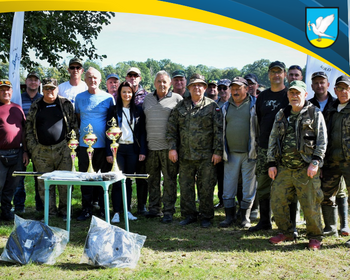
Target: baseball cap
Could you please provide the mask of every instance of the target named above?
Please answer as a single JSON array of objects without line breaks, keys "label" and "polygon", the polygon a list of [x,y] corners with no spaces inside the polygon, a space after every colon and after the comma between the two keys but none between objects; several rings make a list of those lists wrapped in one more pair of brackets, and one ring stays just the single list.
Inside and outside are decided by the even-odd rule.
[{"label": "baseball cap", "polygon": [[172,74],[172,78],[179,77],[185,77],[185,72],[182,70],[175,70]]},{"label": "baseball cap", "polygon": [[56,89],[57,85],[57,79],[49,78],[44,78],[42,82],[44,88],[45,87],[55,87]]},{"label": "baseball cap", "polygon": [[314,72],[312,75],[311,79],[314,79],[316,77],[322,77],[326,79],[328,79],[328,77],[326,73],[322,71],[317,71],[319,72]]},{"label": "baseball cap", "polygon": [[0,87],[3,86],[7,86],[11,88],[12,88],[12,85],[10,81],[5,79],[1,79],[0,82]]},{"label": "baseball cap", "polygon": [[246,75],[245,74],[244,79],[249,80],[255,84],[259,83],[258,82],[258,79],[256,75],[252,73]]},{"label": "baseball cap", "polygon": [[216,80],[208,80],[207,83],[208,85],[212,84],[217,85],[218,81]]},{"label": "baseball cap", "polygon": [[277,67],[285,71],[285,67],[286,67],[284,63],[279,61],[276,61],[272,62],[269,66],[269,70],[275,67]]},{"label": "baseball cap", "polygon": [[83,66],[83,64],[82,60],[78,59],[80,58],[75,57],[73,58],[69,61],[69,66],[70,66],[75,63],[81,65],[79,66]]},{"label": "baseball cap", "polygon": [[40,80],[40,78],[39,74],[35,72],[32,72],[28,74],[26,78],[33,77],[35,77]]},{"label": "baseball cap", "polygon": [[119,80],[121,79],[119,78],[118,74],[111,73],[113,74],[109,74],[106,79],[106,81],[111,78],[115,78]]},{"label": "baseball cap", "polygon": [[339,83],[344,83],[348,85],[350,85],[350,77],[346,75],[343,75],[339,77],[336,79],[335,85],[337,85]]},{"label": "baseball cap", "polygon": [[140,70],[136,67],[130,67],[127,71],[126,75],[127,75],[131,72],[137,73],[140,77],[141,75],[141,74]]},{"label": "baseball cap", "polygon": [[224,85],[228,87],[230,86],[231,82],[229,79],[220,79],[217,84],[217,86]]},{"label": "baseball cap", "polygon": [[205,77],[202,75],[196,73],[194,74],[190,77],[190,81],[188,85],[187,84],[187,88],[192,84],[197,83],[201,83],[207,85],[207,83],[205,81]]},{"label": "baseball cap", "polygon": [[306,88],[306,84],[302,81],[298,80],[295,80],[290,83],[289,89],[295,89],[302,93],[306,93],[307,92]]},{"label": "baseball cap", "polygon": [[233,78],[233,79],[230,85],[235,84],[240,85],[240,86],[244,85],[248,86],[248,84],[247,80],[242,77],[238,77],[240,76]]}]

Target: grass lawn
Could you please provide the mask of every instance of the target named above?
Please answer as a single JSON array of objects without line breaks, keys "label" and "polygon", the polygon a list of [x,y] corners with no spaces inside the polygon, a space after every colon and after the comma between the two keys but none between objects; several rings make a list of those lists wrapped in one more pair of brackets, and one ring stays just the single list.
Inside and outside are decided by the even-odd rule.
[{"label": "grass lawn", "polygon": [[[138,265],[135,269],[109,269],[92,267],[86,264],[80,264],[84,243],[91,221],[77,222],[75,218],[80,214],[80,188],[76,187],[73,194],[73,217],[71,223],[71,232],[70,241],[62,255],[58,258],[55,265],[38,265],[32,264],[24,266],[4,262],[0,262],[0,279],[148,279],[350,279],[350,251],[342,244],[349,238],[325,238],[321,251],[308,251],[307,246],[308,241],[305,237],[305,226],[298,226],[301,237],[297,243],[289,242],[279,245],[268,244],[268,238],[277,233],[276,226],[270,231],[261,232],[257,234],[250,233],[237,227],[232,227],[225,229],[218,228],[218,223],[224,219],[224,211],[220,210],[216,212],[212,227],[208,229],[201,229],[197,223],[182,227],[177,224],[181,219],[178,199],[176,212],[173,223],[165,225],[160,223],[158,219],[148,219],[141,217],[136,221],[130,221],[130,231],[147,236]],[[26,206],[26,213],[19,215],[27,219],[41,219],[41,215],[35,211],[33,178],[27,177],[26,182],[27,197]],[[13,223],[0,221],[0,252],[2,252],[8,237],[13,227]],[[65,228],[65,224],[61,218],[50,218],[50,225]],[[133,204],[136,205],[136,191],[134,188],[133,199]],[[124,228],[123,217],[121,223],[117,225]]]}]

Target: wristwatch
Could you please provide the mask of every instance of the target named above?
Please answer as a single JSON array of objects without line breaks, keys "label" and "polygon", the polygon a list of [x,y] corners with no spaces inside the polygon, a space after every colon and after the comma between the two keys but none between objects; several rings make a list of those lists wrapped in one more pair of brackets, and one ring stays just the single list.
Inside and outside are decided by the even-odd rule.
[{"label": "wristwatch", "polygon": [[312,160],[312,164],[315,166],[318,166],[319,165],[319,161],[317,160]]}]

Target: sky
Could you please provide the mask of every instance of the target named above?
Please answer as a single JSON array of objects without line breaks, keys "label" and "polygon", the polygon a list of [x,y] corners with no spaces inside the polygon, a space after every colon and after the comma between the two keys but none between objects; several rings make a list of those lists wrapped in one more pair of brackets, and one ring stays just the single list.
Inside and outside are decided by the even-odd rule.
[{"label": "sky", "polygon": [[[253,35],[231,29],[208,24],[166,17],[121,13],[116,13],[115,17],[111,19],[111,24],[104,27],[95,43],[98,53],[107,55],[107,59],[97,63],[103,67],[110,65],[114,66],[119,62],[134,60],[144,62],[149,58],[156,60],[167,59],[185,66],[202,64],[211,67],[223,69],[229,67],[235,67],[240,70],[246,65],[260,59],[279,60],[284,62],[288,66],[295,64],[305,67],[307,55],[284,45]],[[67,63],[72,56],[66,58]]]}]

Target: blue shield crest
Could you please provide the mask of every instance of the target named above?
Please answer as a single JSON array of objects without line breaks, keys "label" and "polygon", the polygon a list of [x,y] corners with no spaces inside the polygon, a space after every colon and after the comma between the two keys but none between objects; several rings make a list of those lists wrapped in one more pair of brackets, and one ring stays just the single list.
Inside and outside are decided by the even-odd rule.
[{"label": "blue shield crest", "polygon": [[338,8],[306,8],[306,35],[309,42],[314,46],[318,48],[327,48],[334,44],[337,39],[338,35],[339,21],[339,13]]}]

